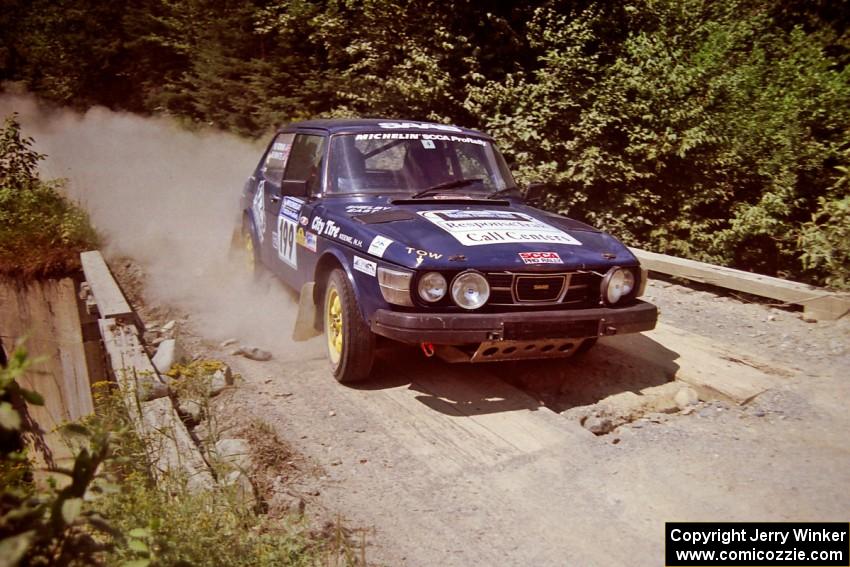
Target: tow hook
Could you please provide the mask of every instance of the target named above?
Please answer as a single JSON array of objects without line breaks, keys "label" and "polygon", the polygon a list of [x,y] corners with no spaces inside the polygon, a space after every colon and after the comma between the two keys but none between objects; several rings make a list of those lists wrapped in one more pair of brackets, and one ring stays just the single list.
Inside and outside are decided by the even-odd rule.
[{"label": "tow hook", "polygon": [[428,358],[433,357],[435,353],[434,345],[429,342],[424,342],[420,344],[423,354]]}]

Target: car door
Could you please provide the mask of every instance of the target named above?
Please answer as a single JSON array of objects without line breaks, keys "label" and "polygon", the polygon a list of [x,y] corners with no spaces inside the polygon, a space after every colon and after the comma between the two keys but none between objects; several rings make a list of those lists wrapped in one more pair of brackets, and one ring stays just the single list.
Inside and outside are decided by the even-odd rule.
[{"label": "car door", "polygon": [[281,199],[266,210],[267,225],[272,228],[272,241],[274,245],[275,257],[272,261],[276,272],[291,286],[298,288],[305,278],[298,274],[302,272],[313,273],[303,269],[315,265],[316,243],[315,238],[308,243],[306,236],[307,227],[301,223],[302,210],[307,202],[309,196],[321,192],[323,164],[327,137],[318,134],[297,133],[294,138],[289,156],[281,183],[275,188]]},{"label": "car door", "polygon": [[281,184],[285,167],[291,150],[295,133],[279,133],[273,139],[255,176],[256,187],[252,197],[251,208],[252,217],[254,221],[260,252],[260,256],[266,265],[271,266],[275,248],[273,227],[269,220],[271,212],[276,216],[280,207],[281,195]]}]

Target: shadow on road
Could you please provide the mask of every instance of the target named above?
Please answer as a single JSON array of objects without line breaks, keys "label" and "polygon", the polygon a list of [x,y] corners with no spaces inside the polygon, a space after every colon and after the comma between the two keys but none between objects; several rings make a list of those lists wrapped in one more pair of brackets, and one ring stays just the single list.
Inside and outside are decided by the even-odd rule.
[{"label": "shadow on road", "polygon": [[416,392],[415,399],[435,411],[452,416],[466,416],[523,410],[534,411],[543,406],[558,412],[577,406],[593,404],[609,396],[627,391],[635,392],[673,380],[678,367],[675,361],[680,355],[643,335],[604,338],[587,353],[573,358],[473,364],[450,364],[435,358],[425,358],[417,347],[395,346],[380,350],[371,379],[356,388],[364,390],[382,390],[406,387]]},{"label": "shadow on road", "polygon": [[603,338],[586,354],[567,359],[520,361],[494,367],[494,373],[504,380],[538,398],[548,407],[558,413],[573,407],[594,404],[607,397],[628,391],[637,393],[646,388],[657,386],[673,380],[679,367],[676,361],[680,355],[642,334]]}]

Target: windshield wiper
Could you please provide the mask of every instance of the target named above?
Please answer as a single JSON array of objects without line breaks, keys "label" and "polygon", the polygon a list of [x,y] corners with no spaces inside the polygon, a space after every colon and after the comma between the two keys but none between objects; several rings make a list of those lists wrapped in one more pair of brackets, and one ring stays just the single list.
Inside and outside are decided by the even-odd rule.
[{"label": "windshield wiper", "polygon": [[487,199],[491,199],[497,197],[510,194],[510,193],[519,191],[517,187],[507,187],[502,189],[494,191],[490,193],[486,196]]},{"label": "windshield wiper", "polygon": [[483,182],[483,178],[468,178],[441,183],[423,190],[411,196],[410,198],[415,199],[423,197],[442,190],[458,188],[477,183]]}]

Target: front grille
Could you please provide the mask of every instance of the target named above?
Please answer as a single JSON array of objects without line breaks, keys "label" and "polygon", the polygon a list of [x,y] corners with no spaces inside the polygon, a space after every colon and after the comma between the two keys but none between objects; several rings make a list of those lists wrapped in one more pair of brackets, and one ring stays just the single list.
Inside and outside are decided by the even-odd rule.
[{"label": "front grille", "polygon": [[566,282],[567,277],[561,273],[561,275],[533,276],[516,276],[514,287],[515,295],[518,302],[557,302],[560,298]]},{"label": "front grille", "polygon": [[601,276],[591,272],[568,272],[541,274],[535,274],[504,272],[495,272],[486,274],[491,290],[489,305],[545,305],[562,304],[566,307],[589,307],[598,303]]}]

